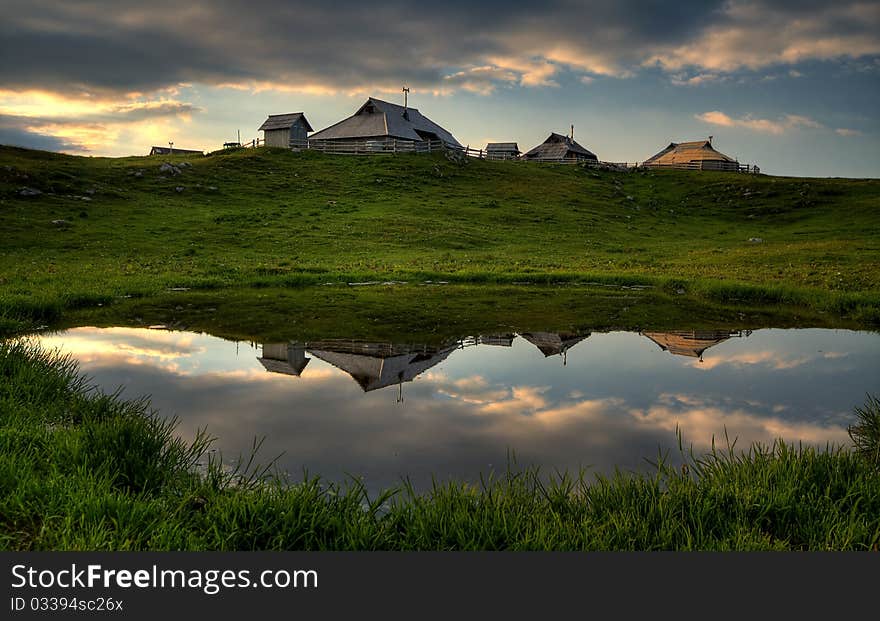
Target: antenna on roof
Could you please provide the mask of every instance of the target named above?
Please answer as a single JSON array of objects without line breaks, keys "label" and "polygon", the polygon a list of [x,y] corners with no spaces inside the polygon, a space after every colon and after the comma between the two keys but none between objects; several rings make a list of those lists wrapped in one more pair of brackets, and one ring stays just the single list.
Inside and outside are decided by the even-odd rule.
[{"label": "antenna on roof", "polygon": [[404,85],[402,89],[404,96],[404,108],[403,117],[409,120],[408,112],[407,107],[408,109],[408,93],[410,92],[410,88]]}]

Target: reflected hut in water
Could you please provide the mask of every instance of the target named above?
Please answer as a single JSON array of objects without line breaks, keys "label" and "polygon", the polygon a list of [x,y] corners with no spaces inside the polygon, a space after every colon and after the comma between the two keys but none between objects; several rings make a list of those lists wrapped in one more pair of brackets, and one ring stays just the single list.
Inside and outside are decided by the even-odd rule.
[{"label": "reflected hut in water", "polygon": [[305,356],[305,347],[301,344],[293,342],[284,343],[270,343],[262,345],[262,355],[258,360],[267,371],[299,377],[311,359]]},{"label": "reflected hut in water", "polygon": [[695,331],[646,332],[641,333],[659,346],[661,350],[677,355],[697,358],[702,361],[703,353],[708,349],[733,337],[741,337],[750,335],[750,331],[734,330],[697,330]]},{"label": "reflected hut in water", "polygon": [[458,348],[458,344],[437,348],[421,345],[412,346],[339,340],[309,342],[308,349],[310,354],[349,374],[361,387],[366,392],[411,381],[416,377],[444,360]]},{"label": "reflected hut in water", "polygon": [[562,355],[564,364],[566,363],[567,351],[583,340],[590,336],[589,332],[585,334],[565,333],[537,332],[531,332],[527,333],[521,333],[520,336],[535,346],[547,357],[555,355]]}]

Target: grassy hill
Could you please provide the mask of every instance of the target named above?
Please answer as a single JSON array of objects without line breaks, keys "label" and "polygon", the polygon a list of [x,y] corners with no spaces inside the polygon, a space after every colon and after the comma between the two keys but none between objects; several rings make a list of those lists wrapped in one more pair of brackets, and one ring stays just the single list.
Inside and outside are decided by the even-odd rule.
[{"label": "grassy hill", "polygon": [[[652,284],[720,300],[792,302],[843,313],[859,312],[876,319],[880,296],[880,180],[808,179],[681,171],[643,172],[601,172],[574,166],[468,160],[463,164],[439,155],[352,157],[258,149],[198,158],[175,157],[83,158],[0,146],[0,315],[36,311],[41,305],[82,306],[119,296],[149,296],[173,287],[204,289],[250,286],[292,286],[356,280],[446,280],[465,283],[570,282],[592,281]],[[180,165],[180,175],[159,171],[165,161]]]}]

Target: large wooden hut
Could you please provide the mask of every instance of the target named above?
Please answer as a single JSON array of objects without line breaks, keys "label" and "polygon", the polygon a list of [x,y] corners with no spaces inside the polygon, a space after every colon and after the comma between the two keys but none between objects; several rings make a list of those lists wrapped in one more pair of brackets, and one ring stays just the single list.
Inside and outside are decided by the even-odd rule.
[{"label": "large wooden hut", "polygon": [[398,105],[370,97],[353,115],[312,135],[308,140],[313,148],[335,145],[339,150],[348,147],[355,151],[384,150],[393,150],[398,146],[403,150],[421,145],[441,143],[447,147],[461,148],[462,146],[451,133],[422,114],[415,108]]},{"label": "large wooden hut", "polygon": [[573,137],[555,133],[551,133],[544,142],[522,155],[522,159],[551,162],[558,161],[589,161],[598,162],[597,156],[593,153],[576,142]]},{"label": "large wooden hut", "polygon": [[264,131],[264,142],[266,146],[286,148],[294,148],[305,145],[309,132],[314,131],[302,112],[281,114],[269,115],[266,121],[259,127],[258,131]]},{"label": "large wooden hut", "polygon": [[739,165],[737,160],[714,149],[711,140],[706,140],[677,143],[670,143],[667,147],[644,162],[644,166],[660,168],[676,168],[704,170],[739,171]]}]

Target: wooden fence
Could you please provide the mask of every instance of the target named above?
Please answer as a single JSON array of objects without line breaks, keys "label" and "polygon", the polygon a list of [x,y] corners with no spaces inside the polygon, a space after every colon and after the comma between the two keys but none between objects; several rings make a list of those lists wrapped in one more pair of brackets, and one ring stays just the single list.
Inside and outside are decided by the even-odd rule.
[{"label": "wooden fence", "polygon": [[646,164],[648,168],[667,169],[696,170],[721,171],[759,174],[760,168],[756,165],[741,164],[738,162],[724,162],[702,161],[697,161],[693,162],[685,162],[670,164]]}]

